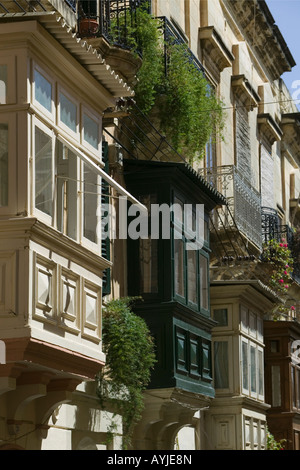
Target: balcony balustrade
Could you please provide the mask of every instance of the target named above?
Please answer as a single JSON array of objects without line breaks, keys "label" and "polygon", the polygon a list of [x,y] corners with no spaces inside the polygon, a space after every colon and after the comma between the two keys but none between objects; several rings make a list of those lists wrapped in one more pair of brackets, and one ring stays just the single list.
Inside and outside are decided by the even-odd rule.
[{"label": "balcony balustrade", "polygon": [[[78,25],[79,35],[83,36],[103,37],[110,43],[123,48],[128,49],[132,49],[132,29],[136,22],[136,14],[137,8],[148,3],[150,12],[151,0],[78,0],[77,8],[78,18]],[[66,0],[69,2],[73,3],[73,0]],[[131,29],[131,35],[128,34]]]},{"label": "balcony balustrade", "polygon": [[223,228],[235,228],[251,242],[257,247],[261,249],[262,243],[261,201],[259,193],[234,165],[226,165],[213,168],[207,168],[199,170],[199,173],[222,194],[227,198],[227,208],[224,209],[224,216],[216,220],[216,227],[219,231]]}]

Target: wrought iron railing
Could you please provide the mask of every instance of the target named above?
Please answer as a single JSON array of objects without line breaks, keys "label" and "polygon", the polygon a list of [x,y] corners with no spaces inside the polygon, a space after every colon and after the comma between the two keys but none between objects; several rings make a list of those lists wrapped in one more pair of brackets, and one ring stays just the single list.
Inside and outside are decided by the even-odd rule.
[{"label": "wrought iron railing", "polygon": [[298,282],[300,282],[300,245],[296,237],[294,232],[290,226],[282,224],[279,216],[277,210],[267,207],[262,207],[262,232],[263,242],[267,243],[273,240],[277,242],[286,241],[289,249],[290,249],[294,264],[293,265],[293,272],[292,277]]},{"label": "wrought iron railing", "polygon": [[228,217],[225,216],[219,224],[219,229],[228,225],[234,225],[247,239],[253,243],[259,248],[262,246],[262,233],[261,210],[261,198],[259,193],[243,175],[238,170],[234,165],[226,165],[213,168],[208,168],[199,170],[200,174],[221,193],[226,197],[228,204],[228,210],[232,216]]},{"label": "wrought iron railing", "polygon": [[[169,44],[175,44],[179,45],[183,44],[187,44],[187,40],[183,32],[182,32],[166,17],[158,17],[161,21],[161,26],[164,40],[165,54],[164,53],[165,59],[165,68],[167,73],[168,58],[167,49]],[[191,50],[187,46],[187,59],[200,71],[204,74],[204,68],[201,63]]]},{"label": "wrought iron railing", "polygon": [[79,35],[87,37],[91,36],[96,37],[103,37],[111,43],[123,48],[132,48],[132,28],[136,22],[136,16],[137,8],[144,5],[150,13],[151,5],[151,0],[77,0],[78,24]]}]

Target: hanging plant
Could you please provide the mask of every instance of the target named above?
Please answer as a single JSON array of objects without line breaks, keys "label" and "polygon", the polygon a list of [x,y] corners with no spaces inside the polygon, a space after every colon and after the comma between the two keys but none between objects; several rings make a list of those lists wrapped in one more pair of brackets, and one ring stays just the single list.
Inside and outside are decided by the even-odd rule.
[{"label": "hanging plant", "polygon": [[102,407],[107,408],[107,405],[114,410],[110,429],[112,433],[115,428],[115,420],[118,416],[122,416],[123,430],[123,449],[127,449],[130,445],[135,424],[139,421],[144,406],[143,397],[143,392],[149,383],[152,369],[155,363],[154,343],[144,320],[133,313],[131,309],[132,301],[137,300],[129,297],[110,301],[104,308],[103,317],[103,349],[106,355],[106,364],[104,370],[98,375],[98,394]]},{"label": "hanging plant", "polygon": [[167,75],[165,83],[165,93],[166,97],[164,110],[162,108],[161,123],[163,129],[170,137],[172,145],[180,152],[187,156],[190,161],[201,159],[203,156],[206,144],[212,136],[221,135],[224,126],[223,113],[221,102],[217,98],[214,91],[207,81],[202,71],[197,68],[191,59],[187,46],[184,44],[171,44],[167,46],[168,54],[168,58]]},{"label": "hanging plant", "polygon": [[155,114],[159,121],[159,126],[177,152],[181,152],[191,163],[202,158],[204,154],[206,144],[211,137],[222,138],[222,133],[224,126],[224,120],[222,104],[209,84],[202,71],[197,68],[191,59],[191,54],[186,44],[178,44],[170,41],[166,44],[163,37],[163,25],[160,19],[153,18],[148,11],[148,1],[135,10],[135,21],[130,25],[125,25],[126,17],[125,13],[117,19],[112,21],[112,38],[118,38],[120,34],[126,27],[126,41],[134,53],[141,52],[142,64],[137,74],[137,83],[135,87],[135,98],[137,105],[144,114],[149,115],[154,107],[158,108]]},{"label": "hanging plant", "polygon": [[267,450],[284,450],[286,442],[286,439],[281,439],[280,441],[276,441],[274,437],[269,431],[268,427],[266,428],[267,436]]},{"label": "hanging plant", "polygon": [[292,283],[293,263],[292,255],[285,238],[282,238],[280,242],[273,240],[270,241],[263,246],[262,260],[267,263],[271,269],[268,284],[271,289],[284,301],[284,303],[275,307],[273,318],[274,320],[279,319],[282,315],[287,316],[289,312],[295,310],[295,306],[287,304],[288,296],[288,292]]}]

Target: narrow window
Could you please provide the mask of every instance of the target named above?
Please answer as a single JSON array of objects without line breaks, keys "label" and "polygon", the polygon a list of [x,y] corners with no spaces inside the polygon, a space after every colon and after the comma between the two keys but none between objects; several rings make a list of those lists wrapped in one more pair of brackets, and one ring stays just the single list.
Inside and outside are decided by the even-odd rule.
[{"label": "narrow window", "polygon": [[201,294],[200,299],[201,305],[200,305],[202,309],[208,310],[209,306],[208,295],[209,294],[208,289],[208,259],[204,256],[200,254],[200,280]]},{"label": "narrow window", "polygon": [[52,216],[53,210],[52,192],[53,188],[53,173],[52,150],[52,138],[37,127],[35,129],[35,207],[46,214]]},{"label": "narrow window", "polygon": [[90,145],[97,150],[98,150],[99,142],[99,127],[97,122],[85,114],[83,119],[84,135],[84,140]]},{"label": "narrow window", "polygon": [[181,296],[181,297],[185,297],[185,293],[184,270],[184,245],[183,241],[179,239],[175,239],[174,242],[175,251],[174,256],[175,281],[175,294]]},{"label": "narrow window", "polygon": [[57,153],[57,228],[66,235],[75,240],[77,239],[77,220],[78,216],[77,212],[78,186],[77,159],[77,155],[72,152],[58,140],[57,145],[58,152]]},{"label": "narrow window", "polygon": [[215,341],[214,344],[214,371],[215,377],[214,375],[215,387],[217,389],[229,389],[229,372],[228,349],[228,342],[224,341]]},{"label": "narrow window", "polygon": [[272,406],[275,407],[281,406],[281,382],[280,367],[279,365],[275,365],[271,367],[272,390]]},{"label": "narrow window", "polygon": [[52,111],[52,85],[41,73],[36,70],[34,71],[35,95],[35,100],[42,105],[45,109],[51,113]]},{"label": "narrow window", "polygon": [[77,107],[75,103],[74,103],[62,93],[60,93],[60,118],[61,122],[74,132],[76,133],[77,131],[77,122],[78,118],[77,113]]},{"label": "narrow window", "polygon": [[187,261],[188,267],[187,265],[188,285],[188,301],[194,304],[197,304],[198,300],[197,291],[197,254],[196,250],[190,250],[188,251],[187,252]]},{"label": "narrow window", "polygon": [[0,207],[4,207],[8,205],[8,124],[2,123],[0,126]]},{"label": "narrow window", "polygon": [[249,376],[248,369],[249,371],[248,364],[248,345],[247,343],[243,341],[242,344],[242,381],[243,389],[247,391],[249,390]]},{"label": "narrow window", "polygon": [[7,65],[0,65],[0,104],[6,104],[7,102]]},{"label": "narrow window", "polygon": [[257,390],[256,367],[256,350],[254,346],[251,346],[250,349],[250,359],[251,377],[251,392],[255,393]]},{"label": "narrow window", "polygon": [[86,164],[83,165],[84,171],[84,186],[83,209],[83,234],[85,238],[94,243],[97,243],[98,239],[97,235],[98,219],[98,193],[100,192],[99,185],[99,179],[97,174],[93,171],[91,167]]}]

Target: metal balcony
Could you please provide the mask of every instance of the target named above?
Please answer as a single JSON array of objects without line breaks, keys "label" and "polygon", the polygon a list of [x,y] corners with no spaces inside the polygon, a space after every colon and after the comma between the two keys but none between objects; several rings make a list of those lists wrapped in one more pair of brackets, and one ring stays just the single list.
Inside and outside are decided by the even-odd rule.
[{"label": "metal balcony", "polygon": [[226,165],[213,168],[208,168],[199,170],[200,174],[222,194],[226,197],[228,204],[228,217],[225,210],[225,215],[216,221],[218,230],[234,227],[252,243],[257,247],[261,249],[262,243],[261,201],[260,194],[242,174],[238,170],[234,165]]},{"label": "metal balcony", "polygon": [[150,13],[151,4],[151,0],[77,0],[78,27],[79,35],[87,37],[103,37],[110,43],[123,48],[128,49],[132,49],[132,34],[129,35],[129,32],[136,23],[136,16],[137,8],[145,4]]}]

